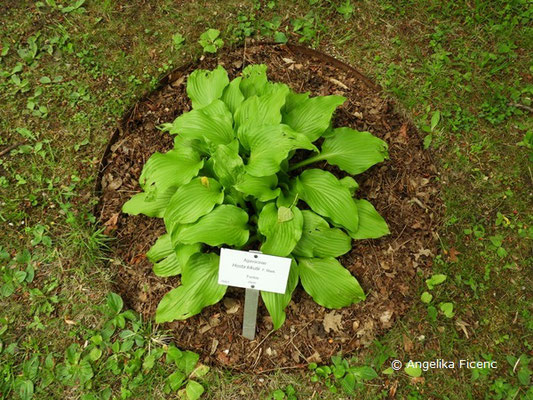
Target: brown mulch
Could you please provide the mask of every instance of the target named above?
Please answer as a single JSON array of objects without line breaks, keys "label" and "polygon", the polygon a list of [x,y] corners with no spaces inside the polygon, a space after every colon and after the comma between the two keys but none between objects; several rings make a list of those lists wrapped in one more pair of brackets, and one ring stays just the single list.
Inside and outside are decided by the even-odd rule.
[{"label": "brown mulch", "polygon": [[[172,74],[164,86],[150,94],[136,105],[125,121],[105,158],[101,184],[102,195],[98,210],[100,220],[115,237],[111,267],[115,273],[115,290],[122,295],[127,305],[140,313],[147,319],[152,318],[158,303],[164,294],[179,284],[179,278],[161,278],[153,275],[151,263],[143,256],[164,229],[162,220],[143,216],[129,216],[121,213],[121,207],[133,194],[139,191],[138,179],[145,161],[156,151],[168,151],[172,146],[172,138],[155,127],[171,121],[191,107],[185,91],[186,75],[198,67],[212,70],[218,63],[225,66],[232,78],[238,75],[244,66],[253,63],[266,63],[270,80],[284,82],[299,92],[310,91],[312,95],[340,94],[348,98],[334,119],[334,125],[369,131],[388,142],[391,158],[355,178],[361,185],[356,197],[369,199],[389,225],[392,235],[376,240],[353,241],[353,250],[341,258],[341,263],[355,275],[368,295],[367,301],[339,310],[327,310],[317,304],[298,286],[287,309],[287,319],[282,328],[273,332],[270,317],[260,299],[256,340],[250,341],[241,336],[244,289],[229,288],[224,300],[190,319],[167,324],[163,327],[171,330],[179,347],[200,352],[205,363],[258,372],[303,366],[310,361],[327,361],[330,356],[340,351],[347,353],[367,345],[392,325],[418,298],[417,291],[418,274],[426,276],[430,273],[431,259],[435,254],[436,230],[441,218],[442,209],[436,177],[437,173],[428,153],[422,149],[420,137],[410,122],[394,110],[393,103],[355,72],[340,68],[330,60],[316,58],[283,46],[257,45],[206,58],[197,63]],[[327,167],[335,173],[340,171]]]}]

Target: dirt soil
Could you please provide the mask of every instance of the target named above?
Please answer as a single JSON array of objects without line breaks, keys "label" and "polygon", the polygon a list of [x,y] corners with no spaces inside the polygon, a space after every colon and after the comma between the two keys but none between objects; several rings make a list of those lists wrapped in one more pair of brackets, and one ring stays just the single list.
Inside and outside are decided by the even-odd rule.
[{"label": "dirt soil", "polygon": [[[360,74],[331,60],[321,59],[284,46],[256,45],[209,57],[173,73],[163,81],[164,85],[141,100],[125,118],[112,145],[104,158],[101,182],[101,201],[98,208],[99,220],[116,236],[110,268],[115,270],[115,290],[122,295],[127,305],[140,313],[147,319],[153,318],[157,305],[164,294],[179,284],[179,278],[160,278],[155,275],[145,253],[165,230],[161,219],[121,214],[121,207],[132,195],[140,191],[138,180],[144,163],[156,151],[164,152],[172,148],[173,142],[171,136],[156,129],[159,124],[170,122],[191,107],[185,91],[186,76],[196,68],[212,69],[219,63],[229,71],[230,79],[238,75],[247,64],[267,63],[269,80],[286,83],[298,92],[310,91],[313,96],[335,94],[343,95],[348,99],[336,113],[334,125],[369,131],[389,143],[390,159],[355,177],[361,186],[356,197],[368,199],[389,224],[391,235],[377,240],[354,241],[352,251],[341,258],[341,262],[358,279],[368,296],[366,301],[340,310],[328,310],[318,305],[298,286],[287,309],[287,320],[280,330],[272,331],[272,321],[260,299],[256,340],[250,341],[241,336],[244,289],[229,287],[224,300],[188,320],[169,323],[162,327],[170,330],[180,348],[198,351],[204,363],[259,373],[278,369],[303,367],[308,362],[328,361],[330,356],[340,351],[345,354],[367,345],[395,323],[418,298],[416,274],[427,276],[431,269],[431,260],[435,253],[436,232],[442,213],[436,170],[427,151],[422,148],[420,136],[408,120],[395,111],[394,104]],[[340,175],[340,171],[323,164],[318,165]]]}]

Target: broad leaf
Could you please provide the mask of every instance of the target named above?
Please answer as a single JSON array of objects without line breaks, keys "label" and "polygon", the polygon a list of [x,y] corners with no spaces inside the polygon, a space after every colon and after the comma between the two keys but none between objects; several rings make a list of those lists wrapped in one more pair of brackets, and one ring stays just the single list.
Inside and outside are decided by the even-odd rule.
[{"label": "broad leaf", "polygon": [[201,246],[200,242],[195,244],[185,245],[181,244],[177,245],[175,250],[164,259],[154,264],[153,270],[157,276],[164,277],[174,276],[181,273],[184,265],[188,262],[188,260],[192,255],[201,251]]},{"label": "broad leaf", "polygon": [[247,241],[249,237],[249,231],[247,226],[248,218],[248,214],[240,208],[232,205],[220,205],[208,214],[200,218],[196,223],[180,226],[173,234],[173,242],[186,244],[205,243],[211,246],[219,246],[223,244],[237,246],[243,246]]},{"label": "broad leaf", "polygon": [[224,196],[222,186],[214,179],[204,177],[200,177],[194,179],[187,184],[179,188],[172,197],[164,214],[164,219],[167,232],[172,234],[174,226],[178,224],[185,224],[194,222],[202,216],[210,212],[216,204],[222,203]]},{"label": "broad leaf", "polygon": [[328,127],[330,123],[333,113],[337,107],[344,103],[346,99],[341,96],[334,95],[330,96],[322,96],[310,98],[302,101],[283,117],[283,122],[289,125],[293,129],[306,135],[312,143],[317,140]]},{"label": "broad leaf", "polygon": [[337,257],[346,253],[351,250],[351,238],[340,229],[330,227],[327,221],[313,212],[308,210],[302,211],[304,221],[301,239],[293,250],[293,254],[297,256],[310,257]]},{"label": "broad leaf", "polygon": [[242,175],[234,186],[234,188],[239,191],[246,195],[250,195],[258,199],[259,201],[264,202],[277,198],[281,191],[277,186],[278,180],[276,174],[260,177],[256,177],[246,173]]},{"label": "broad leaf", "polygon": [[290,270],[287,285],[286,292],[283,294],[261,291],[261,295],[264,303],[272,319],[275,330],[280,329],[286,318],[285,309],[291,300],[292,294],[298,283],[298,275],[296,261],[293,260]]},{"label": "broad leaf", "polygon": [[259,215],[258,224],[258,231],[267,238],[260,248],[263,253],[284,257],[290,254],[300,239],[302,233],[303,219],[302,212],[296,207],[291,207],[292,214],[292,218],[288,219],[284,210],[289,208],[283,207],[278,208],[274,203],[267,203]]},{"label": "broad leaf", "polygon": [[342,226],[351,232],[357,232],[358,224],[358,211],[355,203],[348,188],[343,185],[334,175],[326,171],[315,169],[308,169],[299,176],[296,181],[296,187],[299,195],[311,208],[315,212],[331,220],[334,224]]},{"label": "broad leaf", "polygon": [[209,105],[215,100],[220,98],[229,82],[228,76],[226,70],[221,66],[219,66],[212,71],[198,69],[190,74],[187,80],[187,93],[192,102],[193,109],[199,109]]},{"label": "broad leaf", "polygon": [[255,127],[263,125],[279,125],[281,121],[281,109],[285,102],[285,99],[289,91],[288,85],[280,84],[270,84],[266,87],[264,95],[258,96],[253,96],[246,99],[237,110],[235,114],[235,121],[238,127],[244,127],[251,126]]},{"label": "broad leaf", "polygon": [[159,304],[156,313],[156,322],[161,323],[176,320],[182,320],[199,313],[205,307],[217,303],[225,294],[227,286],[217,284],[218,278],[218,272],[219,256],[213,253],[204,254],[198,253],[192,256],[184,267],[182,273],[182,285],[172,290],[165,295]]},{"label": "broad leaf", "polygon": [[[133,215],[143,214],[150,217],[157,217],[162,218],[169,203],[176,190],[175,188],[171,187],[164,192],[157,195],[155,199],[144,192],[139,193],[135,195],[123,205],[122,210],[125,213]],[[151,197],[153,198],[147,201],[147,197]]]},{"label": "broad leaf", "polygon": [[219,180],[225,188],[230,188],[244,171],[244,166],[243,161],[239,154],[239,144],[237,140],[234,141],[226,145],[219,145],[216,149],[211,159],[213,163],[213,171]]},{"label": "broad leaf", "polygon": [[266,72],[267,66],[263,64],[258,64],[254,65],[250,65],[243,69],[242,74],[243,78],[240,83],[240,89],[243,94],[246,98],[250,97],[254,95],[260,95],[263,93],[266,86],[268,82]]},{"label": "broad leaf", "polygon": [[163,193],[170,187],[178,187],[189,182],[193,177],[197,176],[199,170],[202,168],[203,164],[198,153],[189,147],[182,147],[171,150],[166,153],[154,153],[148,160],[144,166],[139,181],[140,185],[147,194],[156,198],[159,193]]},{"label": "broad leaf", "polygon": [[186,395],[188,400],[199,400],[202,395],[204,391],[204,387],[199,383],[193,380],[189,380],[187,383],[185,391],[186,391]]},{"label": "broad leaf", "polygon": [[174,252],[162,260],[157,262],[153,266],[153,270],[155,275],[162,277],[166,277],[178,275],[182,273],[182,267],[179,262],[177,258]]},{"label": "broad leaf", "polygon": [[169,133],[174,134],[179,134],[184,138],[190,140],[199,140],[204,141],[212,146],[229,143],[234,139],[233,124],[233,119],[231,113],[223,102],[219,100],[215,100],[209,105],[197,110],[193,110],[183,114],[175,120]]},{"label": "broad leaf", "polygon": [[239,86],[242,79],[242,77],[237,77],[231,81],[229,85],[225,88],[224,92],[221,98],[223,102],[227,105],[228,109],[234,114],[240,106],[244,100],[244,96],[241,91]]},{"label": "broad leaf", "polygon": [[387,224],[383,218],[375,209],[371,203],[362,199],[358,200],[354,200],[357,207],[359,218],[359,224],[357,232],[350,232],[350,236],[355,239],[363,239],[378,238],[389,234],[390,232]]},{"label": "broad leaf", "polygon": [[304,103],[309,97],[310,92],[302,93],[291,92],[287,95],[285,105],[282,111],[283,111],[284,114],[288,114],[298,106]]},{"label": "broad leaf", "polygon": [[298,258],[298,269],[301,282],[306,292],[319,304],[328,308],[342,308],[358,302],[365,299],[364,292],[357,281],[336,259],[332,258]]},{"label": "broad leaf", "polygon": [[245,141],[249,144],[251,153],[247,164],[245,168],[248,174],[259,177],[271,175],[277,173],[280,169],[282,161],[286,158],[291,150],[300,149],[305,149],[312,150],[316,147],[308,140],[306,136],[294,131],[288,127],[283,125],[269,125],[255,128],[243,133],[245,137]]},{"label": "broad leaf", "polygon": [[171,242],[169,234],[165,234],[160,236],[146,254],[149,261],[154,262],[159,261],[168,256],[174,252],[174,248]]},{"label": "broad leaf", "polygon": [[346,176],[339,180],[339,182],[349,190],[351,195],[353,196],[359,187],[358,183],[351,177],[350,176]]},{"label": "broad leaf", "polygon": [[359,132],[347,127],[335,129],[332,135],[327,137],[323,142],[320,158],[325,160],[329,163],[337,166],[341,169],[353,175],[362,173],[373,165],[383,161],[388,155],[386,142],[374,136],[368,132]]}]

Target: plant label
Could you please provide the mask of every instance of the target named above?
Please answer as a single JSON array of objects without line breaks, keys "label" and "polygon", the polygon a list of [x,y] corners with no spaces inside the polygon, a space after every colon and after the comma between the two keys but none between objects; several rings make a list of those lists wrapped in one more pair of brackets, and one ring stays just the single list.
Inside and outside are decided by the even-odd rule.
[{"label": "plant label", "polygon": [[285,293],[289,273],[292,260],[290,258],[280,257],[258,253],[221,248],[220,258],[218,282],[220,284],[283,294]]}]

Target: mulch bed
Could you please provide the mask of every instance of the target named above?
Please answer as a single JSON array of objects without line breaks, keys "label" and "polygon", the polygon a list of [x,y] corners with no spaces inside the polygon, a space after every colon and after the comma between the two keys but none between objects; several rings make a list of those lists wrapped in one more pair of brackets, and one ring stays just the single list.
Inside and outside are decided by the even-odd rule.
[{"label": "mulch bed", "polygon": [[[341,258],[341,262],[358,279],[368,296],[366,301],[340,310],[328,310],[316,304],[299,285],[287,310],[287,319],[282,328],[273,332],[271,319],[260,299],[256,340],[250,341],[241,336],[244,289],[229,288],[224,300],[190,319],[166,324],[162,327],[170,330],[180,348],[193,350],[201,354],[203,362],[244,371],[266,372],[280,368],[296,368],[312,361],[326,361],[337,352],[348,353],[367,345],[392,325],[417,299],[417,274],[429,275],[435,250],[436,230],[441,218],[442,205],[436,180],[437,172],[427,152],[423,150],[418,133],[407,119],[394,110],[394,105],[374,85],[355,71],[317,53],[300,51],[295,47],[264,45],[255,45],[226,52],[206,58],[169,75],[162,86],[137,103],[124,120],[113,143],[104,157],[101,181],[101,200],[98,207],[99,219],[116,237],[113,246],[113,261],[109,266],[115,272],[115,290],[122,295],[127,305],[143,315],[147,319],[153,318],[157,305],[164,294],[179,284],[179,278],[160,278],[155,275],[145,253],[165,230],[161,219],[121,214],[121,206],[139,189],[138,180],[144,163],[156,151],[164,152],[172,148],[173,142],[171,136],[156,129],[159,124],[172,121],[191,107],[185,89],[187,74],[198,68],[211,69],[221,63],[228,71],[231,79],[239,74],[244,66],[254,63],[267,63],[269,80],[286,83],[298,92],[310,91],[312,95],[339,94],[349,98],[334,117],[334,125],[369,131],[389,143],[390,159],[355,177],[361,186],[356,197],[368,199],[389,224],[391,235],[377,240],[354,241],[352,251]],[[320,164],[318,166],[340,174],[335,168]]]}]

